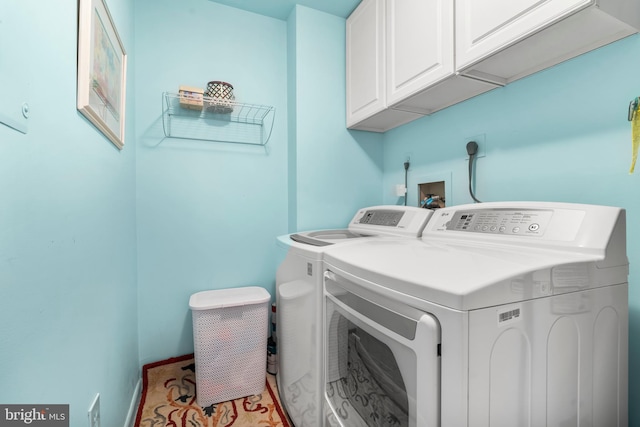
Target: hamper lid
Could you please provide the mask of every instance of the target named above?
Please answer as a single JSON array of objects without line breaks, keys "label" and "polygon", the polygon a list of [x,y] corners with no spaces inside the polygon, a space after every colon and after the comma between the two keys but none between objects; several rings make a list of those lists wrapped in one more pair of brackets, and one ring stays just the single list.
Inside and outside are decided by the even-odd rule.
[{"label": "hamper lid", "polygon": [[261,287],[254,286],[252,287],[245,287],[225,289],[204,291],[193,294],[190,298],[189,305],[192,310],[204,310],[264,303],[271,299],[270,293]]}]

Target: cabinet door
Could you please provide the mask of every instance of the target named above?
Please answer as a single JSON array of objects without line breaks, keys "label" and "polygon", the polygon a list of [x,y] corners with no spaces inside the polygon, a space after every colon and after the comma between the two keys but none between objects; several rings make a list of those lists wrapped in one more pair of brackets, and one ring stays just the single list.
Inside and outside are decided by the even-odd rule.
[{"label": "cabinet door", "polygon": [[346,95],[347,125],[348,127],[386,108],[385,95],[384,43],[383,0],[363,0],[346,21]]},{"label": "cabinet door", "polygon": [[453,2],[445,0],[387,0],[386,10],[387,72],[387,104],[392,105],[454,74],[454,55]]},{"label": "cabinet door", "polygon": [[456,14],[455,18],[456,28],[456,66],[459,71],[492,54],[593,3],[593,0],[519,0],[515,1],[493,0],[456,0]]}]

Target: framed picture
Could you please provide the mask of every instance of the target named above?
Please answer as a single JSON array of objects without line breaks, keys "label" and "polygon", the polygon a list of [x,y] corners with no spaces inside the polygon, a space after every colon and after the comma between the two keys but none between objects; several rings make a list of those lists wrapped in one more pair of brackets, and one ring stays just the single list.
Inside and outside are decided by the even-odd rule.
[{"label": "framed picture", "polygon": [[107,137],[115,145],[121,150],[124,145],[126,84],[126,74],[127,56],[112,19],[104,0],[79,0],[78,59],[77,88],[77,109]]}]

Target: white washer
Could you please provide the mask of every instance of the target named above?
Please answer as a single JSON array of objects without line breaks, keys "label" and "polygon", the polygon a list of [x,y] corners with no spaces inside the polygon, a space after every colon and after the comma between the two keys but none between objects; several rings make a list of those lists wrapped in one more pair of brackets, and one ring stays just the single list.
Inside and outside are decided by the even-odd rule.
[{"label": "white washer", "polygon": [[278,369],[277,378],[280,397],[295,427],[318,427],[322,421],[322,388],[322,303],[323,299],[322,260],[324,252],[328,247],[347,246],[359,241],[391,238],[418,239],[433,212],[426,209],[402,206],[376,206],[358,210],[346,229],[312,231],[280,236],[276,242],[284,260],[277,270],[276,280]]},{"label": "white washer", "polygon": [[324,346],[326,359],[324,405],[327,426],[379,426],[377,420],[386,420],[391,425],[415,427],[611,426],[626,427],[628,423],[628,262],[626,254],[626,213],[620,208],[559,203],[515,202],[458,206],[437,210],[426,226],[421,240],[393,239],[366,241],[327,249],[324,256],[325,318]]}]

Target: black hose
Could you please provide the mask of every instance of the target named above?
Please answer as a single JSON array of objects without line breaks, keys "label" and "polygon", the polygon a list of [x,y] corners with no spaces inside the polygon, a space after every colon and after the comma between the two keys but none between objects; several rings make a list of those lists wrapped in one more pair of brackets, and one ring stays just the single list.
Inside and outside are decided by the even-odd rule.
[{"label": "black hose", "polygon": [[474,160],[476,156],[478,150],[478,146],[475,141],[471,141],[466,145],[467,152],[469,156],[469,193],[473,200],[478,203],[483,203],[476,198],[473,192],[472,186],[473,166]]},{"label": "black hose", "polygon": [[407,161],[404,163],[405,175],[405,182],[404,186],[405,190],[404,201],[404,206],[407,206],[408,188],[408,170],[410,165],[409,161]]}]

